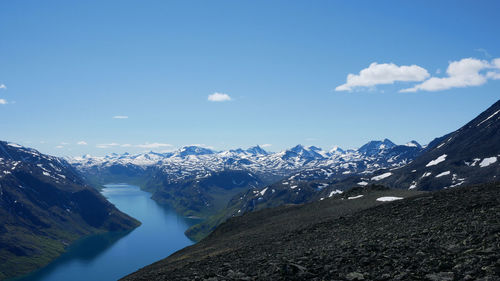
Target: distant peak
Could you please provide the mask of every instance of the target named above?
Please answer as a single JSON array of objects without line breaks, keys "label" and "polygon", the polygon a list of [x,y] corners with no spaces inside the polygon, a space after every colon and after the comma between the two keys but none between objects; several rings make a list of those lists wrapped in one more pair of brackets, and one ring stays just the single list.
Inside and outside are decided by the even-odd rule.
[{"label": "distant peak", "polygon": [[246,152],[256,155],[266,155],[269,153],[263,149],[258,145],[251,147],[246,150]]},{"label": "distant peak", "polygon": [[418,148],[422,147],[417,141],[413,140],[409,142],[404,145],[410,147],[416,147]]},{"label": "distant peak", "polygon": [[330,151],[330,153],[342,153],[345,151],[338,146],[334,146]]}]

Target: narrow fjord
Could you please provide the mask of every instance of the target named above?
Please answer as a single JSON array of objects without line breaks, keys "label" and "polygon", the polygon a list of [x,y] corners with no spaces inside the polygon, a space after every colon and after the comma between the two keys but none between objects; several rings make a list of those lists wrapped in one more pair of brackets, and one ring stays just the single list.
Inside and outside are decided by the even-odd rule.
[{"label": "narrow fjord", "polygon": [[70,247],[63,255],[47,266],[19,280],[20,281],[65,281],[69,280],[80,281],[95,280],[112,281],[166,256],[192,243],[183,233],[195,221],[183,218],[167,207],[159,205],[150,198],[151,194],[141,190],[136,186],[124,184],[109,184],[101,192],[109,201],[122,211],[141,221],[142,225],[130,232],[113,232],[95,235],[82,239]]}]

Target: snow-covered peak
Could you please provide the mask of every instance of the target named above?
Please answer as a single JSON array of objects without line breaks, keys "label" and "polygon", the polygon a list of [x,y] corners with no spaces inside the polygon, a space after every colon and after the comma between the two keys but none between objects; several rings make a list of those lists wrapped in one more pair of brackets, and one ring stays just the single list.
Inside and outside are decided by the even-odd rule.
[{"label": "snow-covered peak", "polygon": [[268,152],[263,149],[258,145],[251,147],[245,151],[253,155],[268,155]]},{"label": "snow-covered peak", "polygon": [[194,156],[203,155],[213,154],[216,153],[212,150],[211,149],[198,146],[185,146],[180,149],[174,154],[175,156],[183,158],[192,155],[196,155]]},{"label": "snow-covered peak", "polygon": [[420,148],[422,147],[417,141],[413,140],[405,144],[405,146],[412,147]]},{"label": "snow-covered peak", "polygon": [[386,138],[382,141],[375,140],[367,143],[358,149],[358,152],[363,154],[370,155],[374,155],[379,153],[380,151],[389,149],[397,145],[393,143],[393,142]]},{"label": "snow-covered peak", "polygon": [[334,146],[329,152],[331,154],[343,154],[345,151],[338,146]]}]

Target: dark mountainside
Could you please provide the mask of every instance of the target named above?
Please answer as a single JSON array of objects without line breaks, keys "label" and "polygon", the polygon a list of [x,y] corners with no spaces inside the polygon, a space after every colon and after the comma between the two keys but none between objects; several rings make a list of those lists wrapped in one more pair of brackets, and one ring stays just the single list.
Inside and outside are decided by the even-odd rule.
[{"label": "dark mountainside", "polygon": [[70,164],[60,158],[44,155],[33,149],[25,148],[12,143],[0,142],[0,279],[21,275],[45,265],[58,256],[74,241],[87,235],[107,231],[127,231],[137,227],[140,223],[117,209],[92,187],[88,186]]},{"label": "dark mountainside", "polygon": [[363,146],[359,150],[364,156],[373,157],[384,167],[384,162],[408,159],[409,164],[400,168],[382,169],[372,174],[361,169],[356,172],[342,173],[332,171],[325,177],[325,168],[321,168],[301,171],[289,177],[260,189],[249,190],[232,198],[227,207],[215,215],[189,229],[187,233],[189,237],[199,240],[204,237],[218,225],[231,216],[237,216],[246,212],[288,204],[299,204],[317,201],[356,186],[362,186],[370,184],[380,184],[395,188],[425,190],[435,190],[473,184],[498,181],[500,177],[500,113],[500,101],[498,101],[463,127],[433,141],[423,151],[418,143],[412,142],[404,146],[398,146],[387,139],[380,141],[372,141]]},{"label": "dark mountainside", "polygon": [[[180,182],[169,183],[164,180],[161,180],[156,186],[149,181],[147,187],[156,191],[151,198],[160,203],[167,204],[173,207],[179,212],[187,216],[206,217],[226,207],[228,201],[235,195],[251,188],[260,187],[264,184],[259,177],[246,171],[224,170],[225,171],[215,172],[207,177],[190,179]],[[162,177],[157,178],[162,179]]]},{"label": "dark mountainside", "polygon": [[[388,190],[380,187],[358,188],[322,201],[299,206],[286,206],[258,211],[229,219],[208,237],[197,244],[179,251],[167,258],[127,276],[123,280],[344,280],[500,280],[500,183],[462,187],[421,194],[403,190]],[[375,200],[382,196],[399,196],[407,199],[384,203]],[[364,194],[361,198],[349,200],[345,197]]]},{"label": "dark mountainside", "polygon": [[476,184],[491,181],[498,181],[500,177],[500,144],[500,99],[480,115],[456,131],[435,140],[429,145],[430,149],[408,165],[393,171],[393,175],[380,181],[382,184],[398,188],[416,188],[422,190],[433,190],[462,185]]}]

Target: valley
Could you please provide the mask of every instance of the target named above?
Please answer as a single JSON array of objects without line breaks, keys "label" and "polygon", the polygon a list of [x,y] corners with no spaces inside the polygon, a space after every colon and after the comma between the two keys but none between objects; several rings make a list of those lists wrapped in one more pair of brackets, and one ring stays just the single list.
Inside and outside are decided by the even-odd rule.
[{"label": "valley", "polygon": [[[65,159],[46,155],[14,143],[0,142],[1,165],[0,188],[5,222],[0,242],[7,246],[0,258],[7,262],[1,272],[6,277],[18,276],[50,264],[18,280],[27,281],[65,280],[75,275],[87,279],[113,280],[139,270],[124,280],[203,279],[218,277],[233,280],[273,279],[280,280],[321,279],[332,274],[341,279],[391,280],[395,278],[422,278],[430,276],[494,276],[492,272],[476,273],[465,260],[458,270],[448,264],[455,256],[446,252],[433,252],[422,243],[436,237],[435,231],[446,233],[452,241],[449,247],[454,247],[460,237],[474,240],[459,249],[476,254],[471,259],[493,258],[470,232],[464,221],[479,222],[485,219],[490,225],[478,225],[493,242],[498,222],[491,215],[497,211],[500,147],[500,100],[462,127],[423,146],[413,140],[400,146],[387,139],[369,142],[357,149],[344,150],[336,147],[328,152],[314,146],[298,145],[280,152],[269,152],[258,146],[245,149],[218,151],[198,146],[187,146],[167,153],[113,154],[102,157],[85,156]],[[426,256],[418,269],[403,270],[402,257],[394,257],[398,247],[424,247],[415,255]],[[380,272],[369,266],[373,260],[382,261],[372,250],[377,249],[393,258],[394,271],[388,271],[385,264]],[[465,229],[462,236],[455,236],[453,225],[442,221],[451,221]],[[314,261],[327,259],[339,268],[321,267]],[[437,269],[431,262],[439,256],[446,265]],[[388,217],[395,220],[394,228],[385,229]],[[347,266],[352,260],[365,260],[364,263]],[[29,238],[19,235],[25,229],[32,233]],[[485,262],[484,266],[496,272],[495,265]],[[308,241],[317,235],[318,239],[304,244],[303,235]],[[416,236],[411,232],[426,233],[431,236]],[[168,258],[152,265],[146,266],[170,254]],[[414,221],[410,219],[425,217],[425,221]],[[259,252],[257,256],[246,256],[253,251]],[[391,238],[384,241],[382,232]],[[21,262],[23,267],[11,266]],[[109,184],[109,182],[134,184]]]}]

